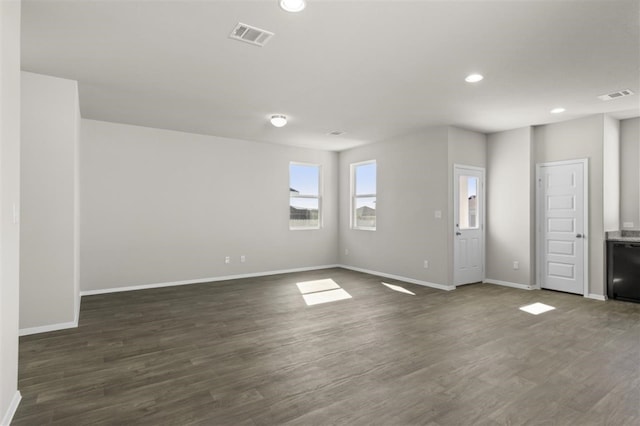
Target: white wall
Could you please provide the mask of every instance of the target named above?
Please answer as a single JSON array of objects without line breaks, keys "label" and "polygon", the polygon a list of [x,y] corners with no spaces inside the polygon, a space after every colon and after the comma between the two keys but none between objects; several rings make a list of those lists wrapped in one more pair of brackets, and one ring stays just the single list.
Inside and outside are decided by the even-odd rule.
[{"label": "white wall", "polygon": [[21,237],[20,324],[21,335],[74,326],[77,320],[76,313],[78,308],[77,249],[76,163],[79,115],[77,82],[32,73],[22,72],[22,126],[21,171],[22,218]]},{"label": "white wall", "polygon": [[628,228],[640,229],[640,117],[620,121],[620,224],[623,228],[626,222],[631,225]]},{"label": "white wall", "polygon": [[620,230],[620,181],[621,177],[620,172],[620,128],[619,121],[604,114],[603,119],[603,219],[605,232]]},{"label": "white wall", "polygon": [[19,278],[19,224],[14,219],[14,213],[19,214],[20,204],[20,47],[20,18],[21,6],[20,1],[6,1],[0,1],[0,424],[4,426],[9,424],[20,400],[20,394],[17,388],[18,366]]},{"label": "white wall", "polygon": [[[534,268],[535,248],[534,221],[531,192],[535,190],[533,177],[532,130],[529,126],[525,128],[490,134],[487,143],[487,209],[486,276],[487,280],[499,281],[527,286],[534,284],[535,272]],[[513,270],[513,261],[519,261],[519,270]]]},{"label": "white wall", "polygon": [[[418,282],[448,287],[452,286],[452,219],[453,200],[451,185],[454,163],[483,167],[486,165],[486,136],[481,134],[451,127],[434,127],[424,131],[345,151],[340,153],[340,263],[351,268],[366,270],[409,279]],[[367,160],[377,160],[377,228],[374,232],[350,229],[350,164]],[[424,260],[429,261],[429,268],[424,268]],[[442,214],[440,218],[435,217],[436,210]]]},{"label": "white wall", "polygon": [[453,165],[457,164],[485,168],[487,163],[487,157],[486,146],[487,136],[484,134],[455,127],[448,127],[448,149],[449,163],[451,170],[451,175],[453,178]]},{"label": "white wall", "polygon": [[539,163],[587,158],[589,159],[589,174],[588,178],[589,188],[589,226],[587,236],[589,240],[589,293],[601,296],[605,295],[604,265],[604,231],[603,208],[603,151],[604,115],[600,114],[583,118],[547,125],[534,127],[535,162]]},{"label": "white wall", "polygon": [[[370,270],[440,285],[448,285],[447,252],[442,249],[447,243],[447,228],[448,200],[446,183],[447,175],[447,127],[436,127],[420,133],[400,137],[346,151],[340,152],[340,263],[348,267]],[[377,230],[371,231],[350,229],[350,164],[368,160],[377,160]],[[435,210],[443,214],[440,219],[434,217]],[[428,260],[430,265],[428,269],[423,268],[424,260]]]},{"label": "white wall", "polygon": [[[81,245],[81,291],[88,292],[128,287],[233,276],[337,264],[337,154],[329,152],[96,121],[82,120],[80,157]],[[289,165],[291,161],[322,164],[324,180],[324,226],[321,230],[289,231]],[[232,256],[231,264],[224,264],[224,256]],[[246,263],[240,263],[240,255],[246,256]]]}]

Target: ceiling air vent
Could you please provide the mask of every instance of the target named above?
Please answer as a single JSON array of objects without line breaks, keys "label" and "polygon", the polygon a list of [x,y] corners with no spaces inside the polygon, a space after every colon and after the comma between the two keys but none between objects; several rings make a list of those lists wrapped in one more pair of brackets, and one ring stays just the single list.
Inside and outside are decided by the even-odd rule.
[{"label": "ceiling air vent", "polygon": [[332,131],[328,133],[328,135],[337,136],[343,135],[346,132],[340,131],[335,130],[337,131]]},{"label": "ceiling air vent", "polygon": [[629,96],[634,94],[634,92],[628,89],[624,89],[626,90],[622,90],[615,92],[598,96],[598,99],[605,101],[606,101],[622,97]]},{"label": "ceiling air vent", "polygon": [[274,35],[274,33],[261,29],[242,23],[238,23],[229,36],[230,38],[249,43],[255,45],[263,47],[269,39]]}]

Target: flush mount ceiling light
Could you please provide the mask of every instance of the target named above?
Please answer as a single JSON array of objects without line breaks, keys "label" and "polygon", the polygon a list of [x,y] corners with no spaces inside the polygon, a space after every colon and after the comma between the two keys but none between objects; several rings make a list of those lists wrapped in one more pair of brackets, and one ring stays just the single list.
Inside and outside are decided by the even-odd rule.
[{"label": "flush mount ceiling light", "polygon": [[303,10],[305,8],[306,4],[304,0],[280,0],[280,7],[284,10],[288,12],[299,12]]},{"label": "flush mount ceiling light", "polygon": [[466,82],[471,83],[475,83],[480,81],[484,79],[484,77],[480,74],[469,74],[465,79]]},{"label": "flush mount ceiling light", "polygon": [[272,125],[279,128],[285,126],[287,123],[287,117],[283,115],[277,114],[270,117],[270,121]]},{"label": "flush mount ceiling light", "polygon": [[554,114],[558,114],[564,112],[565,112],[565,108],[559,107],[558,107],[551,110],[550,113]]}]

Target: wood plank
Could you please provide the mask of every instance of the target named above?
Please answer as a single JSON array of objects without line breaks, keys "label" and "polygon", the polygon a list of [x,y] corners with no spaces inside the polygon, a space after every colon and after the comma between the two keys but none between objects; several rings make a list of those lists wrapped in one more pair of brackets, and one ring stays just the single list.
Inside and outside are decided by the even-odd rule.
[{"label": "wood plank", "polygon": [[[526,291],[485,284],[467,285],[450,293],[338,268],[327,270],[83,297],[79,328],[20,338],[19,388],[23,396],[12,425],[55,424],[200,424],[204,425],[355,424],[503,425],[508,424],[640,424],[640,304],[615,301],[601,302],[550,291]],[[332,279],[354,298],[315,306],[306,306],[296,282]],[[535,302],[549,304],[557,309],[535,317],[517,308]],[[410,289],[416,296],[396,292],[382,285],[383,281]]]}]

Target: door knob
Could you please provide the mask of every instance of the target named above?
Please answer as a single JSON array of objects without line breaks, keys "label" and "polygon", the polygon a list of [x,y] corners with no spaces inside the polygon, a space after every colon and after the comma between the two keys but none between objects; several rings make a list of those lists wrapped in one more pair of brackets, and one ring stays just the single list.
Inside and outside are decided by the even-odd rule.
[{"label": "door knob", "polygon": [[576,236],[576,238],[583,238],[583,234],[578,233]]},{"label": "door knob", "polygon": [[461,232],[456,232],[456,236],[460,236],[461,234]]}]

